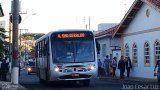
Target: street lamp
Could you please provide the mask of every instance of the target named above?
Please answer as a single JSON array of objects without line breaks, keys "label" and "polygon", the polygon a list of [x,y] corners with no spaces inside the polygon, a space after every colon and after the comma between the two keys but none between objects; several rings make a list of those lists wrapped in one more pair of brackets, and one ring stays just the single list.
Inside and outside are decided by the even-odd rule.
[{"label": "street lamp", "polygon": [[[13,54],[12,47],[13,43],[12,45],[12,37],[11,39],[12,35],[11,32],[13,32],[12,29],[12,23],[11,23],[9,19],[9,61],[11,62],[12,60],[12,56],[11,55]],[[23,22],[28,18],[33,15],[36,15],[36,13],[31,13],[33,14],[30,14],[24,18],[21,22],[22,23]],[[13,13],[9,13],[9,18],[10,19],[13,19],[11,18],[10,17],[12,14]],[[11,64],[10,67],[9,71],[11,74]],[[21,45],[21,36],[20,38],[20,47]],[[26,13],[18,13],[21,14],[28,14]],[[23,29],[20,29],[20,36],[21,34],[21,30]],[[21,51],[20,54],[21,56]]]},{"label": "street lamp", "polygon": [[[20,59],[21,57],[21,35],[22,31],[25,31],[25,33],[29,30],[27,29],[20,29],[19,37],[20,35],[19,39],[20,43],[19,41],[20,46],[19,44],[20,50]],[[37,14],[35,13],[34,13],[27,15],[23,20],[22,18],[22,22],[20,23],[22,23],[27,20],[30,16],[35,15]],[[26,60],[26,39],[25,41],[25,62]]]},{"label": "street lamp", "polygon": [[36,13],[32,13],[32,14],[27,15],[24,19],[23,18],[21,24],[23,22],[31,16],[34,15],[36,15]]},{"label": "street lamp", "polygon": [[[22,22],[20,23],[22,23],[31,16],[34,15],[36,15],[36,13],[31,13],[33,14],[30,14],[23,19],[22,18]],[[21,36],[21,33],[22,31],[26,31],[25,32],[29,30],[27,29],[20,29],[20,33],[19,36]],[[20,38],[20,47],[21,45],[21,37]]]},{"label": "street lamp", "polygon": [[[22,23],[31,16],[34,15],[36,15],[36,13],[31,13],[33,14],[30,14],[23,19],[22,19],[21,23]],[[26,31],[28,31],[28,29],[20,29],[20,34],[19,35],[21,36],[21,31],[23,31],[24,30],[26,34]],[[20,46],[21,44],[21,37],[20,38]]]}]

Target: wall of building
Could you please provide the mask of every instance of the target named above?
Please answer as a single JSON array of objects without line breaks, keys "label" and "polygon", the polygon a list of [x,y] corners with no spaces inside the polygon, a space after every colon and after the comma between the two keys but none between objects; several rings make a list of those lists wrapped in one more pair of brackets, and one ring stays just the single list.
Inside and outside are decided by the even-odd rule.
[{"label": "wall of building", "polygon": [[[111,52],[110,47],[110,41],[109,37],[104,37],[96,39],[99,43],[100,45],[100,54],[98,55],[98,59],[101,59],[103,61],[106,55],[110,55]],[[105,45],[105,46],[104,47],[104,45]],[[105,50],[104,51],[104,49],[105,49]]]},{"label": "wall of building", "polygon": [[[114,48],[110,46],[115,45],[120,45],[120,38],[117,38],[116,35],[113,39],[111,36],[104,36],[106,37],[97,38],[95,39],[99,42],[101,49],[100,50],[100,54],[98,55],[98,59],[101,59],[103,63],[103,59],[104,60],[106,55],[109,55],[111,59],[112,57],[112,52],[113,54],[112,49]],[[105,45],[105,47],[102,46]],[[104,51],[104,49],[105,49],[105,50]]]},{"label": "wall of building", "polygon": [[[131,58],[132,60],[132,53],[133,55],[132,47],[134,43],[137,45],[138,55],[138,66],[133,67],[133,69],[131,71],[131,76],[138,77],[155,78],[157,78],[153,76],[155,63],[154,58],[154,44],[156,40],[160,40],[160,36],[159,38],[160,32],[160,23],[156,23],[160,21],[160,13],[158,12],[154,9],[150,7],[145,4],[146,5],[143,5],[140,11],[139,11],[134,19],[129,26],[125,31],[124,34],[127,34],[123,37],[124,45],[123,43],[124,47],[123,45],[124,48],[126,43],[127,44],[129,45],[129,55]],[[145,42],[148,42],[150,46],[150,66],[145,66],[144,59],[144,46]],[[149,9],[150,13],[149,17],[145,16],[147,15],[145,14],[147,9]]]},{"label": "wall of building", "polygon": [[[153,72],[155,63],[154,58],[154,44],[156,40],[160,40],[159,36],[157,35],[160,35],[160,31],[156,31],[158,32],[152,32],[143,34],[128,36],[124,37],[124,45],[127,44],[129,45],[129,51],[131,59],[132,59],[132,47],[134,43],[136,43],[138,52],[138,66],[133,68],[132,72],[131,70],[131,75],[134,76],[147,77],[151,78],[149,77],[153,77]],[[149,67],[145,67],[144,58],[144,46],[145,42],[148,42],[150,46],[150,65]],[[152,72],[150,73],[147,72]]]}]

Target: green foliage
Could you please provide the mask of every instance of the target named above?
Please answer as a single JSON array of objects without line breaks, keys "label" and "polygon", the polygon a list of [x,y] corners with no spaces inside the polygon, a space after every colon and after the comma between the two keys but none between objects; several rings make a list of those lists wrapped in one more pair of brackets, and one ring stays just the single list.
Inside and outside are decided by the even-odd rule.
[{"label": "green foliage", "polygon": [[[20,35],[21,41],[22,42],[28,42],[32,41],[33,42],[37,39],[44,35],[44,33],[24,33]],[[27,45],[24,43],[21,44],[21,48],[20,48],[22,53],[21,54],[22,55],[26,54],[24,53],[23,53],[27,48],[27,52],[31,55],[34,56],[35,48],[33,44],[33,46],[31,45]]]},{"label": "green foliage", "polygon": [[4,42],[0,40],[0,53],[2,53],[4,49],[3,43],[1,42]]},{"label": "green foliage", "polygon": [[39,38],[45,34],[43,33],[25,33],[20,36],[23,40],[33,40],[34,39],[35,40]]},{"label": "green foliage", "polygon": [[0,38],[1,36],[0,43],[0,57],[4,58],[3,57],[4,52],[5,54],[4,42],[5,41],[1,40],[6,38],[5,32],[6,32],[4,28],[0,28]]}]

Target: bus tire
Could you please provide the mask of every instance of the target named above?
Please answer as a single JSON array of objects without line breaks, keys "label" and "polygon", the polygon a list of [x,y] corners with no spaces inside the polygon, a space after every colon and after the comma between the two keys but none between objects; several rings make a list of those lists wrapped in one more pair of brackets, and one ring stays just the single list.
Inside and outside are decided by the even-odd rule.
[{"label": "bus tire", "polygon": [[89,86],[90,84],[90,80],[88,78],[87,80],[83,80],[82,82],[84,86]]},{"label": "bus tire", "polygon": [[45,80],[44,80],[39,77],[40,84],[41,83],[45,83]]}]

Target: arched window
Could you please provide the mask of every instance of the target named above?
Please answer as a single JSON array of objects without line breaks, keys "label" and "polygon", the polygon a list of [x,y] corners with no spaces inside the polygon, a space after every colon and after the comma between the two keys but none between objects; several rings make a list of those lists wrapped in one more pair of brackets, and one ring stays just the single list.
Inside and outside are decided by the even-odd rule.
[{"label": "arched window", "polygon": [[155,45],[155,50],[154,48],[155,52],[155,62],[157,62],[157,60],[160,60],[160,42],[157,42],[156,40]]},{"label": "arched window", "polygon": [[145,66],[149,66],[150,64],[150,48],[149,43],[146,42],[144,46],[144,62]]},{"label": "arched window", "polygon": [[129,47],[127,43],[125,46],[125,57],[129,56]]},{"label": "arched window", "polygon": [[132,56],[133,54],[132,58],[133,60],[132,61],[134,66],[138,66],[138,53],[137,55],[138,51],[137,46],[134,42],[132,49]]}]

